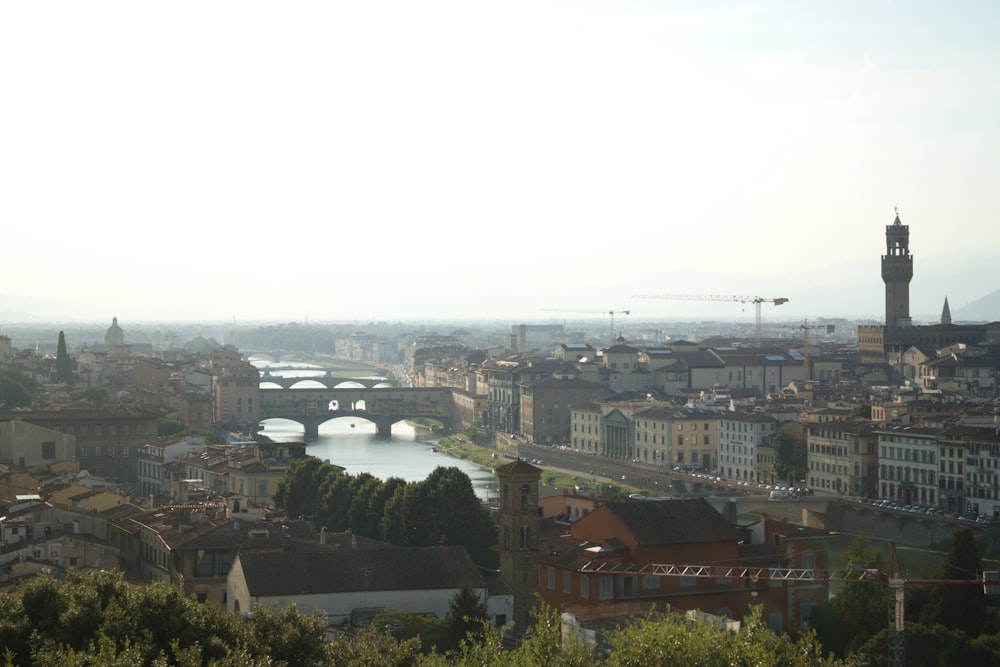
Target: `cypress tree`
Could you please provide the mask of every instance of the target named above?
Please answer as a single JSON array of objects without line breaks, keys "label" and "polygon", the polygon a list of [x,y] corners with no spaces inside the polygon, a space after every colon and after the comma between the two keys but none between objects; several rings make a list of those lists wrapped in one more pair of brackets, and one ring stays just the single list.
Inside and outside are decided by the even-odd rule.
[{"label": "cypress tree", "polygon": [[60,330],[58,340],[58,344],[56,362],[56,368],[57,382],[64,384],[72,384],[73,380],[72,369],[72,362],[69,356],[67,349],[64,332]]}]

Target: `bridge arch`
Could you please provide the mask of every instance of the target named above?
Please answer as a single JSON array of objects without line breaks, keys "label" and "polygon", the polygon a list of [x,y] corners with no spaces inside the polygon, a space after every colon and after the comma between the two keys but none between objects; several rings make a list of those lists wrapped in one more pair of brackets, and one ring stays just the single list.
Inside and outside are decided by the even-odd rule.
[{"label": "bridge arch", "polygon": [[275,387],[262,383],[260,387],[260,420],[280,417],[303,423],[306,431],[306,439],[318,437],[319,424],[340,416],[356,416],[375,422],[379,436],[390,436],[392,424],[409,419],[424,418],[433,419],[450,425],[454,423],[454,402],[450,388],[431,388],[365,387],[357,388]]},{"label": "bridge arch", "polygon": [[335,377],[329,374],[323,375],[287,377],[274,375],[265,371],[260,377],[259,382],[262,386],[266,383],[286,389],[290,389],[303,382],[311,382],[310,387],[334,389],[392,388],[396,387],[384,377],[358,378],[349,378]]}]

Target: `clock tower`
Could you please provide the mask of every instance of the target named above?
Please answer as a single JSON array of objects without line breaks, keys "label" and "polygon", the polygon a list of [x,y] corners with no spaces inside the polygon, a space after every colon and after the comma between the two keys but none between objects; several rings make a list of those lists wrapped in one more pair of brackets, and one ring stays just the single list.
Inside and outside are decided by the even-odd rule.
[{"label": "clock tower", "polygon": [[886,226],[886,254],[881,257],[881,267],[882,277],[885,284],[885,329],[892,329],[911,326],[909,310],[909,284],[913,275],[913,258],[908,249],[909,231],[908,225],[902,225],[897,211],[894,223]]}]

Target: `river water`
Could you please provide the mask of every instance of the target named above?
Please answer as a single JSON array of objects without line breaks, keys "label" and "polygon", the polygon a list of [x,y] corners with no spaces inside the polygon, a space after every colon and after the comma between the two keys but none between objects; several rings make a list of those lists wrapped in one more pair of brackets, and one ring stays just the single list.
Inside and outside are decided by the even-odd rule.
[{"label": "river water", "polygon": [[[320,425],[318,439],[306,442],[308,454],[342,467],[350,474],[365,472],[383,480],[396,476],[409,482],[422,481],[437,467],[457,467],[469,476],[477,496],[484,501],[497,498],[497,483],[492,471],[461,459],[457,459],[437,451],[436,444],[427,431],[407,422],[394,423],[390,439],[377,438],[375,424],[357,417],[340,417]],[[262,434],[277,442],[304,442],[304,427],[291,420],[271,419],[263,422]],[[271,371],[275,376],[304,378],[296,387],[323,386],[318,383],[310,383],[307,378],[324,375],[324,371],[317,366],[295,363],[296,370]],[[280,362],[273,364],[261,360],[250,359],[262,371],[270,366],[286,367],[292,364]]]}]

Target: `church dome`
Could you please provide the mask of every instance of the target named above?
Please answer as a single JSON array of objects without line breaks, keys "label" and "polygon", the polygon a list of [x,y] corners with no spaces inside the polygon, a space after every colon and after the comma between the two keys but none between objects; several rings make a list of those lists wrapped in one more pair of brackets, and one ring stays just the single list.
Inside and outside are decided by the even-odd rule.
[{"label": "church dome", "polygon": [[105,337],[105,344],[108,349],[124,345],[124,332],[118,324],[117,317],[114,317],[111,325],[107,330]]}]

